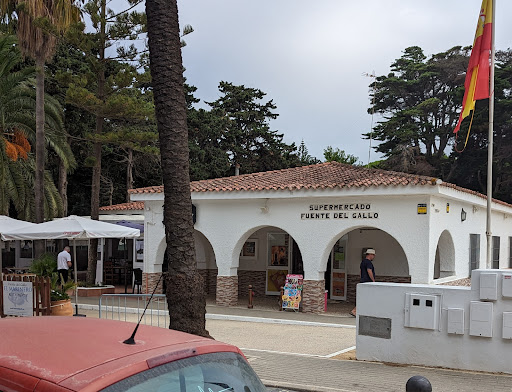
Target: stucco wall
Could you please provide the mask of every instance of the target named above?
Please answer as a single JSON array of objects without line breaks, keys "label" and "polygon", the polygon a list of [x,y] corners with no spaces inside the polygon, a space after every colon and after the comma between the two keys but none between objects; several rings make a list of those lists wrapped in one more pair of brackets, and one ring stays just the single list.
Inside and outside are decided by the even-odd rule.
[{"label": "stucco wall", "polygon": [[349,233],[347,247],[347,274],[359,275],[362,256],[362,249],[370,247],[376,249],[376,256],[374,260],[375,272],[376,276],[409,276],[409,268],[406,256],[400,244],[392,237],[388,234],[382,231],[373,229],[357,229]]},{"label": "stucco wall", "polygon": [[[261,258],[268,251],[265,247],[267,232],[275,229],[258,230],[264,227],[273,226],[290,234],[298,245],[303,258],[306,277],[316,280],[322,279],[327,265],[327,260],[333,245],[342,235],[349,232],[353,241],[347,250],[350,268],[357,270],[361,256],[361,247],[366,246],[374,246],[382,249],[382,274],[402,275],[407,276],[410,268],[407,264],[403,247],[399,242],[408,239],[405,246],[411,254],[424,254],[423,258],[427,258],[428,248],[421,233],[425,233],[428,226],[428,216],[416,219],[416,200],[409,201],[410,208],[405,208],[402,198],[374,199],[376,198],[352,199],[346,198],[340,199],[313,198],[304,200],[296,199],[262,200],[232,200],[228,201],[210,200],[195,201],[198,213],[198,218],[195,228],[203,234],[212,244],[220,274],[228,274],[239,269],[254,268],[259,271],[265,268],[265,258]],[[301,219],[301,214],[310,211],[310,205],[335,204],[370,204],[370,209],[364,213],[378,214],[378,218],[352,218],[352,214],[360,211],[346,211],[349,218],[333,219],[331,214],[331,219]],[[260,259],[255,263],[248,263],[238,258],[241,247],[248,238],[258,238]],[[416,220],[414,227],[407,227],[403,222]],[[268,212],[261,212],[263,204],[268,208]],[[387,233],[376,230],[365,230],[369,228],[380,229]],[[396,264],[400,265],[397,272]],[[359,233],[358,228],[364,229]]]},{"label": "stucco wall", "polygon": [[[501,287],[501,275],[509,273],[512,283],[512,272],[504,270],[475,270],[473,275],[471,288],[430,285],[407,285],[379,283],[359,284],[357,291],[358,320],[357,329],[357,359],[408,364],[413,364],[472,370],[512,373],[512,339],[502,339],[503,312],[512,312],[512,297],[503,297]],[[409,312],[405,307],[406,293],[433,295],[439,299],[438,315],[439,319],[438,325],[434,330],[430,329],[405,327],[404,323]],[[470,336],[470,301],[493,303],[492,328],[492,337]],[[362,320],[365,316],[376,317],[380,323],[383,319],[389,319],[391,324],[390,338],[362,335]],[[485,273],[498,273],[497,301],[480,301],[480,277]],[[464,309],[464,326],[462,334],[448,333],[448,308]],[[371,334],[379,334],[378,328],[374,328]]]},{"label": "stucco wall", "polygon": [[[192,198],[197,210],[196,230],[201,234],[195,237],[201,241],[198,258],[202,264],[199,268],[218,269],[218,276],[236,276],[239,270],[265,271],[266,265],[266,233],[278,229],[288,233],[296,241],[302,255],[306,280],[323,280],[328,257],[335,242],[345,234],[350,232],[347,252],[348,274],[358,274],[362,247],[373,246],[378,251],[375,262],[377,275],[410,276],[413,283],[431,283],[434,279],[434,267],[437,250],[440,263],[445,270],[454,269],[450,276],[438,281],[463,278],[469,276],[469,233],[480,233],[480,266],[485,266],[485,199],[450,188],[421,188],[409,187],[390,187],[305,191],[193,193]],[[139,194],[132,196],[132,200],[145,200],[145,248],[144,271],[160,272],[165,247],[162,210],[163,194]],[[509,265],[509,240],[512,209],[498,204],[493,204],[493,235],[501,236],[500,267]],[[342,219],[337,211],[327,211],[331,216],[314,219],[306,218],[305,214],[322,212],[314,208],[326,205],[370,205],[368,210],[344,209]],[[248,238],[258,238],[258,260],[239,259],[240,250]],[[420,203],[427,206],[427,214],[417,214]],[[467,220],[461,221],[461,208],[467,212]],[[352,214],[359,212],[368,213],[369,218]],[[450,203],[450,210],[446,209],[446,203]]]}]

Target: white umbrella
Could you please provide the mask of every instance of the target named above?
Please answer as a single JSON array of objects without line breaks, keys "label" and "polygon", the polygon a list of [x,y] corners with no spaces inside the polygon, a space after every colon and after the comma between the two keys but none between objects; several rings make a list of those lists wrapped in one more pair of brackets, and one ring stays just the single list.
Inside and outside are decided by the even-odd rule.
[{"label": "white umbrella", "polygon": [[69,239],[113,238],[134,238],[140,236],[140,230],[78,216],[71,215],[71,216],[60,218],[54,220],[17,229],[2,231],[2,239],[8,240]]},{"label": "white umbrella", "polygon": [[[9,217],[4,215],[0,215],[0,233],[2,233],[6,231],[9,231],[36,225],[33,223],[15,219]],[[0,273],[2,270],[2,260],[1,251],[0,254]]]},{"label": "white umbrella", "polygon": [[[104,238],[135,238],[140,236],[140,230],[95,220],[72,215],[64,218],[61,218],[27,227],[3,232],[1,234],[3,240],[21,240],[64,239],[70,239],[74,240],[79,239]],[[74,253],[75,285],[77,282],[76,246],[73,246]],[[75,297],[76,301],[76,309],[78,309],[78,292]]]}]

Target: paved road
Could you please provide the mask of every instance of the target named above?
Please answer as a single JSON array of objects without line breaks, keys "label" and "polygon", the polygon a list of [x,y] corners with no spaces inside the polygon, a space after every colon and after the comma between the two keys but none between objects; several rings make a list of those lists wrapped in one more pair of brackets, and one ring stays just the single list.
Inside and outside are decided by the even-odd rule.
[{"label": "paved road", "polygon": [[[343,327],[335,323],[323,323],[318,326],[295,324],[288,325],[276,324],[287,320],[277,320],[273,323],[253,322],[232,320],[207,318],[206,326],[212,336],[219,340],[236,345],[241,348],[255,370],[268,386],[275,387],[279,390],[333,392],[360,392],[405,391],[405,384],[409,378],[415,375],[422,375],[429,379],[435,392],[512,391],[512,376],[456,371],[409,366],[394,366],[378,363],[340,360],[331,358],[342,351],[349,350],[355,346],[355,329],[353,325]],[[97,317],[97,311],[83,309],[79,311],[89,317]],[[136,315],[128,315],[128,321],[136,321]],[[239,315],[230,315],[236,319]],[[303,320],[307,323],[312,320]]]}]

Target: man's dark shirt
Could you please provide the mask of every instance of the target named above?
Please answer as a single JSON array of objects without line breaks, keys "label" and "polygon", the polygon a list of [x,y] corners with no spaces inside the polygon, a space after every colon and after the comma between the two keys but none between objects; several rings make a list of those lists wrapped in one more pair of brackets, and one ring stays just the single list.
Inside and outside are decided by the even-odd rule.
[{"label": "man's dark shirt", "polygon": [[375,280],[375,276],[374,267],[371,261],[366,258],[364,259],[363,259],[360,265],[361,275],[360,282],[362,283],[367,282],[371,282],[373,281],[370,277],[367,270],[371,269],[374,278]]}]

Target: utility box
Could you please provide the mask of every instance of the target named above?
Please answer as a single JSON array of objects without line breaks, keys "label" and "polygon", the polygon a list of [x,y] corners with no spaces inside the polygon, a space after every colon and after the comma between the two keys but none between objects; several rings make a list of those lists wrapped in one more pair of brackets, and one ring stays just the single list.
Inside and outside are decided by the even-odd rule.
[{"label": "utility box", "polygon": [[487,302],[471,301],[470,306],[470,335],[473,336],[488,337],[492,337],[493,317],[493,303]]},{"label": "utility box", "polygon": [[504,312],[503,315],[503,327],[502,338],[507,339],[512,339],[512,312]]},{"label": "utility box", "polygon": [[404,326],[406,327],[428,329],[433,330],[438,329],[439,321],[439,296],[435,295],[420,294],[406,293],[405,306],[405,315]]},{"label": "utility box", "polygon": [[447,330],[449,334],[455,334],[464,335],[464,309],[460,308],[448,308],[447,311],[448,326]]},{"label": "utility box", "polygon": [[497,295],[498,289],[497,291],[498,273],[480,273],[480,300],[497,300]]},{"label": "utility box", "polygon": [[502,296],[506,298],[512,298],[512,274],[506,273],[508,274],[502,274]]}]

